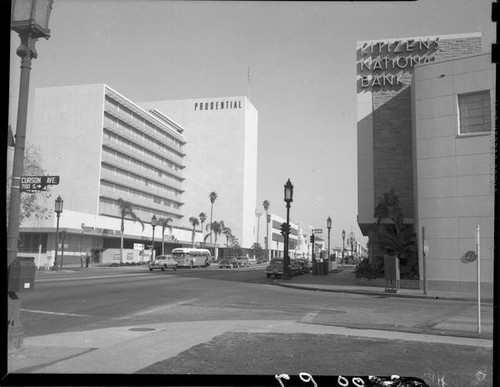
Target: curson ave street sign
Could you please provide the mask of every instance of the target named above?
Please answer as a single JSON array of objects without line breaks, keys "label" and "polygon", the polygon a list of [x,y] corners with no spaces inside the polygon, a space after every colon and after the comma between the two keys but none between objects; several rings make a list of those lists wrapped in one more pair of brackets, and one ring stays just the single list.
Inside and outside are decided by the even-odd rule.
[{"label": "curson ave street sign", "polygon": [[45,190],[48,185],[55,185],[59,184],[59,176],[21,176],[21,192],[37,192]]}]

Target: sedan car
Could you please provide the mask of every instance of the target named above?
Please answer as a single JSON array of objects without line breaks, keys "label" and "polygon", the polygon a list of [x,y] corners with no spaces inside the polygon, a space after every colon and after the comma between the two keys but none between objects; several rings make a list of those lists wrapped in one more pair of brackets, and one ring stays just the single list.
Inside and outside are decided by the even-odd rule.
[{"label": "sedan car", "polygon": [[276,277],[274,278],[282,277],[283,273],[283,258],[272,258],[268,266],[266,267],[265,272],[268,279],[272,276]]},{"label": "sedan car", "polygon": [[238,262],[238,267],[249,267],[250,265],[250,263],[249,258],[245,257],[238,256],[237,258],[236,256],[237,264]]},{"label": "sedan car", "polygon": [[238,267],[238,262],[236,258],[234,257],[228,257],[230,258],[225,258],[220,261],[219,264],[219,268],[234,268]]},{"label": "sedan car", "polygon": [[169,255],[159,255],[161,256],[157,256],[154,260],[148,262],[149,270],[152,271],[155,269],[159,269],[163,271],[167,269],[170,269],[177,270],[178,266],[178,263]]}]

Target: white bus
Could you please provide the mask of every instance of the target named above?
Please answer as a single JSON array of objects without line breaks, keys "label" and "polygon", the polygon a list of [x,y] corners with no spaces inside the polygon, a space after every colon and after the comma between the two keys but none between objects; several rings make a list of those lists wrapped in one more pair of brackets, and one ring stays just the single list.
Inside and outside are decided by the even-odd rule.
[{"label": "white bus", "polygon": [[172,250],[172,258],[177,262],[179,267],[207,267],[211,264],[212,260],[211,254],[209,250],[205,249],[185,248],[176,248]]}]

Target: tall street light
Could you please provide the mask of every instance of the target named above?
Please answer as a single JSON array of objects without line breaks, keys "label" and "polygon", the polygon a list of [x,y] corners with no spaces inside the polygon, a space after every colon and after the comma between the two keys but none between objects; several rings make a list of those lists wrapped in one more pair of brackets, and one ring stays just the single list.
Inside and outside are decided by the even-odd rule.
[{"label": "tall street light", "polygon": [[57,216],[56,231],[55,257],[54,260],[53,270],[58,270],[58,256],[59,234],[59,223],[60,215],[63,211],[63,200],[60,195],[59,195],[57,199],[55,201],[55,212]]},{"label": "tall street light", "polygon": [[289,218],[290,204],[293,200],[293,186],[289,178],[284,186],[284,201],[286,202],[287,214],[286,223],[287,227],[286,228],[287,232],[286,233],[284,243],[285,241],[285,254],[283,262],[284,266],[283,271],[283,279],[290,279],[289,270],[289,258],[288,254],[289,246],[289,239],[290,227]]},{"label": "tall street light", "polygon": [[[7,266],[9,267],[17,257],[19,234],[21,198],[21,179],[24,168],[24,157],[29,88],[29,78],[32,59],[37,57],[35,43],[37,39],[42,37],[49,39],[50,31],[48,27],[53,0],[14,0],[12,4],[11,29],[18,33],[21,43],[16,52],[21,59],[21,66],[19,95],[14,154],[12,173],[12,180],[9,204],[7,239]],[[21,302],[14,291],[8,293],[8,308],[10,312],[8,319],[8,348],[16,350],[22,347],[23,342],[22,333],[22,326],[18,316],[21,308]]]},{"label": "tall street light", "polygon": [[155,228],[157,225],[157,218],[154,214],[151,220],[152,232],[152,249],[151,258],[153,261],[155,257],[155,253],[154,238]]},{"label": "tall street light", "polygon": [[328,238],[328,252],[327,259],[329,262],[330,254],[330,233],[332,225],[332,221],[330,217],[328,217],[327,220]]},{"label": "tall street light", "polygon": [[21,59],[21,66],[19,97],[15,141],[15,145],[9,210],[7,244],[8,259],[7,263],[9,267],[17,255],[19,234],[21,193],[20,188],[20,183],[24,168],[24,156],[26,137],[26,128],[29,92],[29,81],[32,59],[38,57],[35,48],[35,42],[42,37],[48,39],[50,35],[48,24],[53,0],[15,0],[12,5],[11,28],[19,34],[21,43],[16,52]]},{"label": "tall street light", "polygon": [[343,230],[342,233],[342,238],[343,242],[342,249],[342,264],[343,266],[344,258],[344,250],[345,234],[345,230]]}]

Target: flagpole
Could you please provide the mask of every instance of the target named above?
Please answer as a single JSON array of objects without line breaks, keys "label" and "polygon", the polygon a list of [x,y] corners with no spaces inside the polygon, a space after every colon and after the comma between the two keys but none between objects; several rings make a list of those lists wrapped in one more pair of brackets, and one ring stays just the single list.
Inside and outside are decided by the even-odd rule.
[{"label": "flagpole", "polygon": [[250,99],[250,65],[248,65],[247,76],[247,98]]}]

